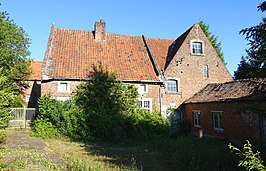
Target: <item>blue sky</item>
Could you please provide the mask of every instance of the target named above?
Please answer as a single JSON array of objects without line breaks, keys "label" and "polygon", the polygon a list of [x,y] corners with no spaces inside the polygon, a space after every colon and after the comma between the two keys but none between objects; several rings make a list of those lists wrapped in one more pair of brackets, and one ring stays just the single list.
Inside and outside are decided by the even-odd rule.
[{"label": "blue sky", "polygon": [[31,52],[31,58],[35,60],[43,60],[48,39],[50,29],[52,22],[55,22],[57,27],[84,30],[93,30],[95,21],[102,19],[106,19],[107,32],[140,36],[141,35],[154,38],[166,38],[175,39],[195,23],[202,20],[210,26],[210,31],[218,37],[222,44],[222,48],[229,71],[233,75],[242,56],[246,54],[245,50],[248,46],[244,36],[239,34],[239,30],[258,24],[264,14],[257,11],[257,6],[263,1],[255,0],[225,0],[221,1],[209,0],[191,0],[187,1],[173,0],[136,0],[132,1],[122,0],[102,0],[98,1],[82,0],[47,0],[43,1],[31,0],[0,0],[1,4],[0,11],[7,11],[12,19],[21,27],[25,30],[32,42],[29,49]]}]

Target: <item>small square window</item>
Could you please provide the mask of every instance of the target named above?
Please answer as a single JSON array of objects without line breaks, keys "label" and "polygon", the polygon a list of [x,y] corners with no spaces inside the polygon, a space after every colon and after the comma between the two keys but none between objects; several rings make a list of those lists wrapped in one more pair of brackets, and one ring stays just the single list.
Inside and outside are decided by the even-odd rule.
[{"label": "small square window", "polygon": [[149,111],[152,112],[152,99],[150,98],[138,98],[138,106],[139,106],[144,109]]},{"label": "small square window", "polygon": [[173,92],[171,93],[175,92],[178,92],[178,81],[176,80],[170,79],[172,80],[168,80],[166,83],[166,86],[167,92],[171,92],[169,93]]},{"label": "small square window", "polygon": [[203,49],[202,42],[192,42],[192,53],[198,55],[204,54],[203,53]]},{"label": "small square window", "polygon": [[60,82],[58,85],[58,92],[70,92],[70,87],[69,83],[65,82]]},{"label": "small square window", "polygon": [[138,93],[140,94],[147,93],[148,92],[148,88],[147,85],[143,84],[139,85],[138,86]]}]

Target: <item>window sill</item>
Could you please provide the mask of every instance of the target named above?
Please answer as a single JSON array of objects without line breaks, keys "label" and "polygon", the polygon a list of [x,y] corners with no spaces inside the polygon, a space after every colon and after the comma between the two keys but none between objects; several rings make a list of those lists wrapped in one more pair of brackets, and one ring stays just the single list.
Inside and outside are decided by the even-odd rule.
[{"label": "window sill", "polygon": [[68,91],[58,91],[58,93],[69,93],[70,94],[72,92]]},{"label": "window sill", "polygon": [[219,133],[223,133],[224,131],[224,129],[220,128],[214,128],[214,131]]},{"label": "window sill", "polygon": [[191,55],[196,56],[205,56],[204,52],[203,54],[199,54],[191,53]]},{"label": "window sill", "polygon": [[199,125],[194,125],[195,128],[201,128],[201,126]]},{"label": "window sill", "polygon": [[182,93],[180,92],[174,92],[166,91],[165,94],[168,94],[179,95]]}]

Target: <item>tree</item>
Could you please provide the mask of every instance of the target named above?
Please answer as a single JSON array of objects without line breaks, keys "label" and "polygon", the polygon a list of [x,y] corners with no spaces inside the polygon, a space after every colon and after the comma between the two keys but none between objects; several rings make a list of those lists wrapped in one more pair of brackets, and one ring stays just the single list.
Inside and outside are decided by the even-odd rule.
[{"label": "tree", "polygon": [[87,126],[91,135],[98,138],[102,138],[110,140],[117,140],[125,137],[126,135],[125,129],[126,125],[125,119],[130,110],[135,110],[137,102],[136,99],[138,95],[137,89],[132,85],[128,84],[124,84],[116,80],[116,76],[114,73],[110,73],[106,70],[100,65],[99,69],[95,67],[93,71],[90,73],[89,77],[91,80],[82,83],[78,86],[77,90],[77,94],[75,98],[77,104],[86,114],[86,120]]},{"label": "tree", "polygon": [[215,49],[218,55],[223,62],[225,64],[226,64],[224,58],[224,57],[221,46],[221,42],[218,42],[218,37],[211,33],[209,29],[209,25],[206,24],[206,22],[205,24],[203,20],[199,21],[198,23],[208,39],[211,43],[211,44]]},{"label": "tree", "polygon": [[[262,21],[257,25],[247,28],[241,30],[240,33],[241,34],[246,36],[246,40],[248,40],[248,45],[250,45],[249,49],[246,50],[247,54],[246,59],[242,58],[238,67],[237,71],[234,72],[234,75],[235,79],[248,78],[261,77],[265,78],[266,76],[266,18],[262,18]],[[264,1],[257,7],[259,11],[264,12],[266,9],[266,1]]]},{"label": "tree", "polygon": [[1,75],[0,73],[0,129],[5,128],[8,126],[8,122],[10,118],[9,117],[9,108],[12,104],[11,103],[14,99],[15,98],[14,95],[10,89],[11,88],[6,87],[6,84],[8,81],[7,77]]},{"label": "tree", "polygon": [[[29,67],[30,61],[27,57],[31,54],[28,50],[29,44],[30,44],[30,40],[25,32],[21,27],[17,26],[15,22],[11,20],[6,12],[0,12],[0,64],[1,72],[2,76],[6,78],[5,84],[10,90],[13,93],[18,97],[23,90],[27,87],[27,81],[30,73],[30,69]],[[19,98],[14,98],[17,99]]]}]

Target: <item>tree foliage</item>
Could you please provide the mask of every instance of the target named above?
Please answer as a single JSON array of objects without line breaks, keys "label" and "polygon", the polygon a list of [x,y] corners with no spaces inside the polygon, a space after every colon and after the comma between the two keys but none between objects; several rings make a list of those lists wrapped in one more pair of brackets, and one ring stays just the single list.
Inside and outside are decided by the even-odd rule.
[{"label": "tree foliage", "polygon": [[[264,17],[261,22],[257,25],[247,28],[241,30],[240,33],[241,34],[246,36],[246,40],[248,40],[248,45],[250,45],[249,49],[246,50],[247,54],[246,58],[242,58],[238,67],[237,71],[234,72],[234,75],[235,79],[247,78],[262,77],[266,78],[266,18]],[[259,11],[264,12],[266,9],[266,1],[264,1],[257,7]]]},{"label": "tree foliage", "polygon": [[126,84],[116,80],[116,75],[104,70],[101,66],[99,69],[95,69],[90,75],[91,80],[82,83],[78,86],[76,96],[72,100],[64,102],[57,101],[49,96],[44,96],[40,98],[38,107],[40,113],[34,123],[33,130],[37,136],[48,137],[58,133],[74,138],[79,138],[86,140],[93,138],[106,140],[107,141],[119,141],[126,140],[143,139],[155,134],[160,135],[164,134],[167,130],[166,120],[158,113],[151,113],[148,111],[138,107],[137,102],[138,93],[136,87],[130,84]]},{"label": "tree foliage", "polygon": [[16,23],[12,20],[11,20],[6,12],[0,12],[0,60],[1,74],[7,78],[7,83],[11,89],[11,91],[18,95],[18,94],[22,92],[23,88],[27,87],[26,81],[28,79],[30,72],[29,66],[30,60],[26,57],[28,57],[30,53],[28,49],[30,42],[28,36],[22,28],[16,25]]},{"label": "tree foliage", "polygon": [[11,102],[14,101],[15,96],[14,95],[10,90],[9,92],[9,87],[6,85],[8,81],[7,77],[1,75],[0,73],[0,129],[5,128],[8,126],[8,122],[10,118],[10,108],[12,104]]},{"label": "tree foliage", "polygon": [[218,55],[223,62],[225,64],[226,64],[224,58],[224,57],[221,46],[221,42],[218,42],[218,37],[211,33],[209,27],[209,25],[208,25],[202,20],[198,22],[199,25],[205,34],[208,39],[211,43],[211,44],[215,49]]}]

